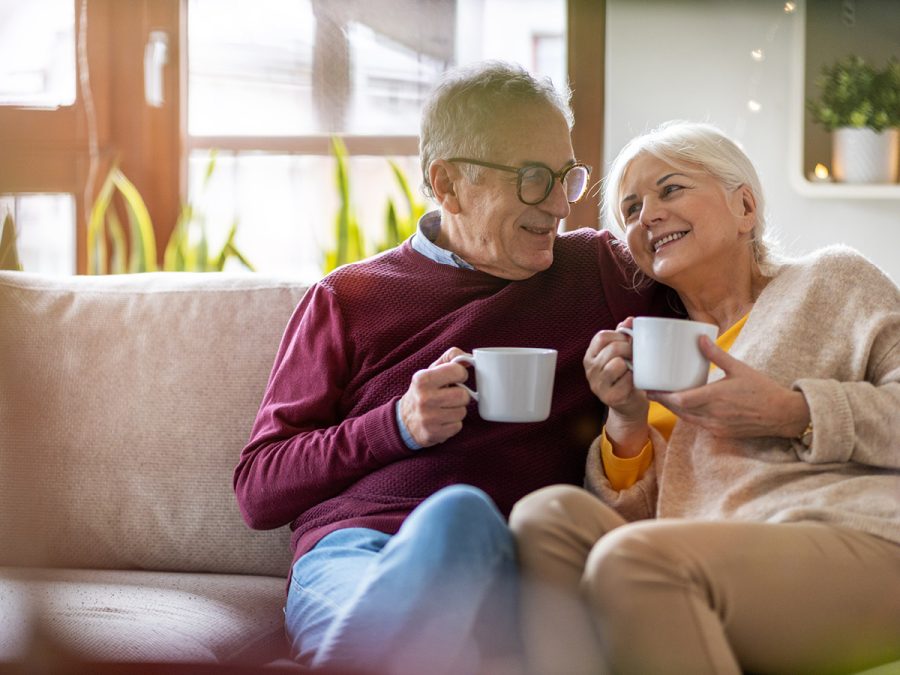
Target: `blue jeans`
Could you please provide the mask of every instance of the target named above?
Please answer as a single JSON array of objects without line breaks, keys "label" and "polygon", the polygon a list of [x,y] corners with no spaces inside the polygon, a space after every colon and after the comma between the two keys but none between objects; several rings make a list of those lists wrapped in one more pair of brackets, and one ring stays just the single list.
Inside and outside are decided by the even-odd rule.
[{"label": "blue jeans", "polygon": [[473,673],[479,670],[480,653],[475,634],[494,645],[501,643],[515,649],[516,637],[517,571],[514,540],[501,514],[486,494],[471,486],[457,485],[440,490],[421,503],[393,536],[365,528],[349,528],[330,533],[295,563],[286,604],[286,628],[295,660],[310,665],[384,674]]}]

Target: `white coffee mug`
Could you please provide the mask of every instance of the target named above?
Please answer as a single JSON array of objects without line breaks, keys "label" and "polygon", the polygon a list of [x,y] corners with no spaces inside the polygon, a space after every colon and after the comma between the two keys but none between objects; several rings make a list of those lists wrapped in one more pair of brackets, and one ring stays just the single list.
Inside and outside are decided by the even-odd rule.
[{"label": "white coffee mug", "polygon": [[623,327],[616,330],[632,336],[632,360],[628,365],[632,369],[635,387],[642,390],[675,391],[696,387],[706,383],[709,375],[709,362],[700,351],[698,341],[702,334],[714,341],[718,333],[717,326],[701,322],[677,319],[649,317],[637,317],[633,323],[633,329]]},{"label": "white coffee mug", "polygon": [[492,347],[474,349],[472,354],[464,354],[453,358],[453,362],[474,366],[477,392],[459,383],[478,403],[479,414],[485,420],[501,422],[539,422],[548,418],[550,411],[557,356],[557,351],[553,349],[537,348]]}]

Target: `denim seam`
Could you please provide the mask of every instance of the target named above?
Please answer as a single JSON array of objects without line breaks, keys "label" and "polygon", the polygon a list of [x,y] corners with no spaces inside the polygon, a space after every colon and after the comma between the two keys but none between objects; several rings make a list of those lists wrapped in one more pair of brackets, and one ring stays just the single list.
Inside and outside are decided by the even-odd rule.
[{"label": "denim seam", "polygon": [[298,592],[301,592],[312,596],[321,602],[328,605],[333,610],[338,611],[340,610],[340,606],[329,598],[328,596],[316,591],[310,587],[306,587],[293,577],[291,581],[292,587],[296,588]]}]

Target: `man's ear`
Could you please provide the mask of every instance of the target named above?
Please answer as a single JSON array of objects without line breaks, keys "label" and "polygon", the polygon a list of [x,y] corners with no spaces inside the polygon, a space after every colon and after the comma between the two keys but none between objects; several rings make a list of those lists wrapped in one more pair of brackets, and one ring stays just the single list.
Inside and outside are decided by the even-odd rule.
[{"label": "man's ear", "polygon": [[460,213],[460,204],[457,190],[459,183],[463,178],[457,166],[445,160],[434,160],[429,167],[429,177],[434,197],[438,204],[449,213],[456,214]]},{"label": "man's ear", "polygon": [[734,201],[735,213],[741,220],[741,225],[740,229],[743,233],[752,231],[756,224],[757,218],[757,208],[755,196],[753,192],[748,185],[743,184],[735,190]]}]

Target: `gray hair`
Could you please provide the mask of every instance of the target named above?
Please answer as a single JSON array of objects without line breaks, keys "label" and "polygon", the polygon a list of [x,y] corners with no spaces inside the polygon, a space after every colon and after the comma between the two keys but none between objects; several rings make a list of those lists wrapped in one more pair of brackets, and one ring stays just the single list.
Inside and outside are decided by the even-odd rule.
[{"label": "gray hair", "polygon": [[[428,197],[434,197],[429,177],[429,168],[433,161],[453,157],[468,157],[476,159],[488,159],[494,149],[494,136],[511,112],[529,105],[548,105],[558,110],[564,117],[570,129],[575,122],[569,105],[570,93],[567,85],[561,94],[548,78],[536,78],[519,65],[498,61],[488,61],[446,71],[423,107],[420,132],[420,158],[423,177],[423,190]],[[477,180],[481,169],[470,165],[461,167],[471,181]]]},{"label": "gray hair", "polygon": [[756,202],[755,224],[751,238],[753,256],[763,275],[770,275],[778,261],[774,243],[766,233],[765,204],[761,183],[754,165],[744,152],[717,127],[704,123],[694,123],[674,120],[664,123],[655,129],[633,139],[625,145],[613,162],[603,184],[603,217],[608,227],[615,223],[624,231],[625,225],[619,206],[621,185],[625,172],[635,158],[644,153],[652,155],[679,169],[686,170],[700,168],[731,191],[745,184],[754,195]]}]

